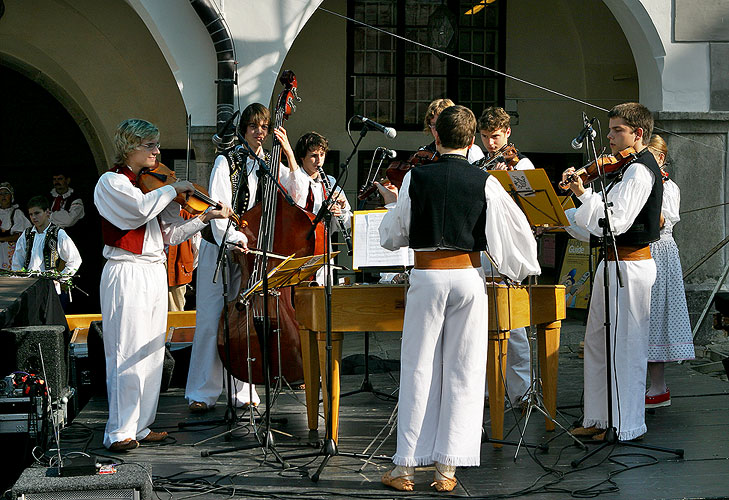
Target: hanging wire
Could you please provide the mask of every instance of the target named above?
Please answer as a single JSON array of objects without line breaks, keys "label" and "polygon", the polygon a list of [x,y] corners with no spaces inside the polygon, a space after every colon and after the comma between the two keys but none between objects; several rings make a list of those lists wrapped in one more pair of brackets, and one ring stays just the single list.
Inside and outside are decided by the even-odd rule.
[{"label": "hanging wire", "polygon": [[[575,102],[596,110],[607,113],[609,110],[605,108],[555,90],[495,69],[475,62],[445,51],[392,32],[385,30],[348,16],[319,6],[318,10],[348,21],[416,46],[426,49],[430,51],[490,72],[495,74],[557,96],[567,100]],[[655,126],[653,131],[657,131],[689,141],[707,148],[723,152],[729,152],[727,148],[720,148]],[[304,2],[307,0],[299,0]]]}]

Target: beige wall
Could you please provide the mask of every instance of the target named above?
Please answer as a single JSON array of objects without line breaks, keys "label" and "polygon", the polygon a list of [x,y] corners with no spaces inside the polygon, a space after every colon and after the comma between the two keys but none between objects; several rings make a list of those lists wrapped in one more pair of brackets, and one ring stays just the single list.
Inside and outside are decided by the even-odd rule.
[{"label": "beige wall", "polygon": [[61,0],[35,0],[31,2],[6,2],[6,12],[0,23],[0,58],[44,86],[69,110],[81,127],[94,150],[98,171],[106,170],[113,153],[110,140],[119,122],[128,117],[144,118],[157,124],[163,132],[162,139],[165,147],[185,147],[185,109],[175,80],[157,45],[135,12],[123,1],[75,0],[71,3]]}]

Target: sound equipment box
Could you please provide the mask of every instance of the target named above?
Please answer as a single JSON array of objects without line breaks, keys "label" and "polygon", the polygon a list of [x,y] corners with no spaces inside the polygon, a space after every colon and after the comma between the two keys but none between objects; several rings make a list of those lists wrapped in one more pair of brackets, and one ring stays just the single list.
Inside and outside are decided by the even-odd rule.
[{"label": "sound equipment box", "polygon": [[55,325],[39,325],[35,326],[13,327],[0,330],[0,365],[3,371],[3,376],[15,371],[22,371],[43,376],[43,372],[41,364],[41,352],[45,368],[48,386],[51,391],[51,395],[54,400],[62,394],[68,385],[68,347],[64,340],[65,326]]}]

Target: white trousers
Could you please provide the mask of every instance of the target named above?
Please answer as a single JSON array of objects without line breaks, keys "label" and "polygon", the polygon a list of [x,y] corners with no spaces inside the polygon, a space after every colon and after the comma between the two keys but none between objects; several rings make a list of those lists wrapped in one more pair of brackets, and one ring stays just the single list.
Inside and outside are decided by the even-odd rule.
[{"label": "white trousers", "polygon": [[437,462],[455,466],[477,466],[480,462],[481,434],[482,429],[487,348],[487,299],[482,271],[478,269],[444,270],[414,270],[411,274],[403,329],[398,420],[397,451],[392,460],[397,465],[413,467]]},{"label": "white trousers", "polygon": [[100,289],[104,346],[105,352],[109,417],[106,425],[103,444],[108,447],[115,442],[127,439],[143,439],[150,431],[149,427],[155,419],[159,396],[164,356],[164,343],[167,313],[167,277],[164,263],[152,264],[108,261],[103,270]]},{"label": "white trousers", "polygon": [[[525,394],[530,384],[530,351],[526,328],[519,328],[510,331],[510,335],[507,347],[507,360],[505,372],[506,380],[506,387],[509,399],[514,405]],[[488,395],[488,385],[484,394]]]},{"label": "white trousers", "polygon": [[[185,395],[188,402],[197,401],[205,403],[210,407],[214,406],[225,386],[226,373],[219,355],[217,345],[218,327],[224,304],[222,271],[215,284],[213,280],[218,254],[218,246],[202,240],[200,244],[196,288],[196,326],[192,349]],[[260,400],[254,386],[233,377],[233,405],[240,406],[250,401],[252,392],[252,401],[257,404]],[[240,267],[228,260],[229,301],[238,294],[241,276]]]},{"label": "white trousers", "polygon": [[[656,278],[656,266],[652,259],[637,261],[620,261],[624,287],[618,288],[615,261],[608,261],[610,287],[609,292],[611,332],[610,339],[611,356],[609,360],[612,374],[612,407],[613,425],[617,428],[619,440],[629,440],[644,434],[647,430],[645,423],[645,388],[646,380],[651,288]],[[608,423],[607,407],[606,341],[605,336],[604,260],[596,270],[584,345],[584,400],[585,412],[583,426],[606,428]]]}]

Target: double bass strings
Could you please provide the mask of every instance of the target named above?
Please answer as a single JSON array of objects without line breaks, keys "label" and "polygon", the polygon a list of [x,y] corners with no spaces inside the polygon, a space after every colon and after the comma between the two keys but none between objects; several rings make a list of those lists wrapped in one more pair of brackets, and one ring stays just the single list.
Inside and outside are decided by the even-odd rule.
[{"label": "double bass strings", "polygon": [[[455,60],[490,72],[509,79],[554,95],[564,99],[578,103],[593,109],[607,113],[609,110],[600,106],[578,98],[510,74],[475,62],[415,40],[393,33],[340,13],[332,11],[320,6],[316,9],[342,19],[359,25],[413,45],[420,47]],[[655,130],[702,146],[714,150],[729,153],[729,148],[720,148],[683,135],[667,130],[658,127],[654,127]],[[306,0],[299,0],[307,3]]]}]

